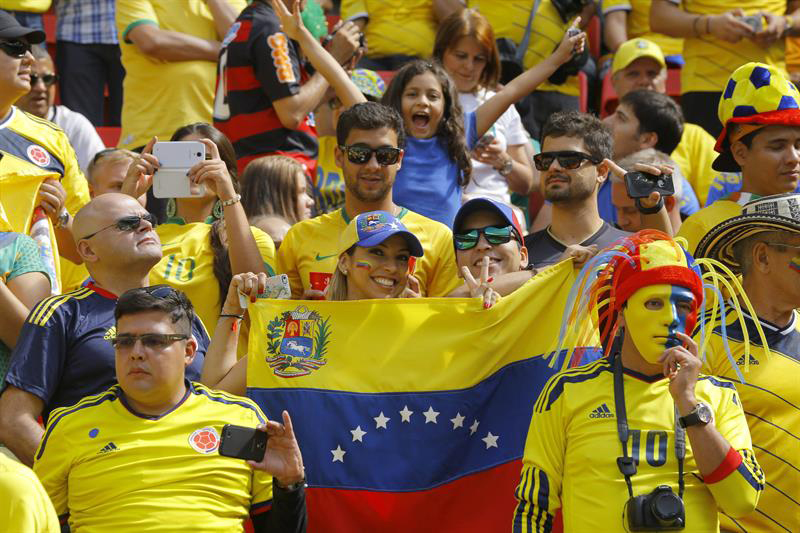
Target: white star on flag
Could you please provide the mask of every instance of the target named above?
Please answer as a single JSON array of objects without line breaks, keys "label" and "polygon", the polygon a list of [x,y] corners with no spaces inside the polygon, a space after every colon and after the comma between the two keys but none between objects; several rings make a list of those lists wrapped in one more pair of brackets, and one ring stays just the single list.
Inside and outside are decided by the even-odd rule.
[{"label": "white star on flag", "polygon": [[390,419],[391,418],[386,417],[382,411],[378,416],[373,418],[375,420],[376,424],[376,429],[381,428],[387,429],[387,424]]},{"label": "white star on flag", "polygon": [[357,426],[356,428],[350,431],[352,435],[352,439],[354,443],[356,441],[363,442],[363,437],[366,433],[366,431],[364,431],[359,427],[361,426]]},{"label": "white star on flag", "polygon": [[347,452],[341,449],[340,445],[337,445],[337,448],[334,450],[330,450],[333,455],[333,457],[332,462],[336,462],[338,461],[343,463],[344,456]]},{"label": "white star on flag", "polygon": [[429,408],[426,412],[422,412],[425,417],[425,423],[438,423],[437,418],[440,413],[433,410],[432,406],[429,406]]},{"label": "white star on flag", "polygon": [[399,413],[401,416],[401,421],[403,422],[410,423],[410,418],[413,413],[407,406],[405,404],[403,410],[399,411]]},{"label": "white star on flag", "polygon": [[470,435],[472,435],[476,432],[479,425],[479,421],[475,420],[471,426],[470,427]]},{"label": "white star on flag", "polygon": [[453,423],[453,428],[454,430],[459,427],[463,427],[463,423],[465,419],[465,417],[461,415],[460,416],[460,412],[453,418],[449,420]]},{"label": "white star on flag", "polygon": [[399,225],[395,222],[393,222],[388,226],[392,229],[399,229]]},{"label": "white star on flag", "polygon": [[498,446],[497,442],[499,438],[499,436],[492,435],[492,433],[488,432],[486,438],[485,436],[482,440],[486,445],[486,449],[493,447],[497,448]]}]

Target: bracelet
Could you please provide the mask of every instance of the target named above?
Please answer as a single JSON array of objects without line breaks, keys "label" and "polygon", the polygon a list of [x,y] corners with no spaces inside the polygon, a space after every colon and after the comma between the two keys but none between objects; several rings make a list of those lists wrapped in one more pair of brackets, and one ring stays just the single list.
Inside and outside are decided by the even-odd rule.
[{"label": "bracelet", "polygon": [[693,31],[696,37],[700,37],[700,33],[697,28],[697,23],[701,20],[703,16],[701,15],[697,15],[693,20]]},{"label": "bracelet", "polygon": [[635,204],[639,212],[646,215],[655,214],[659,212],[664,206],[664,199],[662,195],[659,200],[655,206],[651,207],[644,207],[641,202],[640,198],[635,198]]},{"label": "bracelet", "polygon": [[223,201],[221,201],[221,206],[223,207],[227,207],[233,205],[237,203],[241,200],[241,195],[237,193],[231,199]]},{"label": "bracelet", "polygon": [[244,314],[220,314],[219,317],[222,318],[235,318],[241,320],[244,318]]}]

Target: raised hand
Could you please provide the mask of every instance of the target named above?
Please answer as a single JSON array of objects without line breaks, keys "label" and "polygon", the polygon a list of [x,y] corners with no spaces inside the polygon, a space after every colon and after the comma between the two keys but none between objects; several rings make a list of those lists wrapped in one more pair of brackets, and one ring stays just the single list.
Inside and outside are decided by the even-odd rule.
[{"label": "raised hand", "polygon": [[299,40],[302,33],[305,29],[300,12],[300,0],[294,0],[292,12],[287,9],[282,0],[271,0],[272,5],[275,12],[279,17],[281,25],[281,29],[291,40]]},{"label": "raised hand", "polygon": [[158,137],[153,137],[147,144],[138,157],[129,167],[126,173],[121,189],[121,193],[126,194],[137,199],[147,192],[152,185],[153,180],[153,176],[160,166],[158,159],[152,153],[153,146],[158,141]]},{"label": "raised hand", "polygon": [[236,194],[230,174],[224,161],[221,160],[218,149],[215,143],[208,139],[199,139],[205,145],[207,153],[212,157],[194,165],[189,171],[188,175],[191,182],[197,184],[202,184],[209,188],[219,198],[224,201],[231,200]]},{"label": "raised hand", "polygon": [[695,387],[702,363],[698,356],[698,345],[691,337],[682,332],[675,332],[680,341],[684,344],[668,348],[658,360],[663,366],[663,374],[670,380],[669,391],[675,402],[680,405],[681,403],[687,406],[695,404]]},{"label": "raised hand", "polygon": [[224,304],[222,307],[222,314],[232,314],[239,315],[244,313],[244,309],[240,306],[239,294],[245,295],[253,304],[256,301],[258,294],[263,294],[266,290],[266,285],[267,275],[264,273],[257,273],[247,272],[237,274],[232,277]]},{"label": "raised hand", "polygon": [[479,279],[475,280],[467,267],[462,267],[462,273],[470,293],[470,297],[482,297],[484,309],[489,309],[500,299],[500,295],[489,285],[489,266],[490,262],[489,257],[484,257],[481,263],[481,273]]},{"label": "raised hand", "polygon": [[60,181],[55,179],[50,178],[43,181],[39,188],[38,195],[40,201],[40,205],[43,209],[45,213],[51,220],[55,220],[60,214],[66,199],[66,192]]},{"label": "raised hand", "polygon": [[[563,64],[570,60],[574,54],[579,54],[583,52],[586,40],[586,36],[585,32],[579,30],[579,26],[581,21],[581,17],[577,17],[571,26],[565,33],[563,38],[553,55],[559,64]],[[578,29],[579,33],[575,34],[574,31]]]},{"label": "raised hand", "polygon": [[254,469],[270,473],[280,486],[285,487],[301,481],[305,476],[302,455],[294,433],[292,423],[288,412],[284,410],[282,414],[283,424],[275,421],[268,421],[266,425],[258,425],[258,430],[267,432],[268,437],[264,458],[259,462],[247,461],[248,465]]}]

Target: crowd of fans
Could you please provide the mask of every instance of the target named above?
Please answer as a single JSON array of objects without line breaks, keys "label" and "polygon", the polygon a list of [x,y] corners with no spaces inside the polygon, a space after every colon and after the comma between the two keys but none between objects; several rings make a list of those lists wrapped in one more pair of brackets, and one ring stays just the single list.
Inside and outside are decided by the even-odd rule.
[{"label": "crowd of fans", "polygon": [[[598,337],[608,358],[555,376],[535,407],[517,498],[514,531],[621,529],[617,515],[576,515],[577,502],[608,489],[584,448],[603,439],[585,428],[579,400],[620,410],[616,379],[625,379],[631,426],[661,428],[685,440],[685,452],[663,474],[662,485],[679,477],[688,530],[800,531],[800,318],[800,93],[793,83],[800,30],[800,2],[749,0],[732,8],[725,1],[529,0],[55,0],[5,0],[0,11],[0,270],[0,470],[0,530],[59,531],[57,515],[75,530],[109,530],[136,521],[142,531],[169,522],[236,530],[249,515],[254,531],[303,531],[306,523],[303,464],[289,414],[268,422],[258,405],[245,398],[248,320],[239,296],[255,299],[276,276],[286,275],[291,298],[309,300],[448,297],[480,298],[486,310],[555,263],[572,261],[580,289],[597,291]],[[210,428],[236,422],[270,434],[264,458],[247,464],[221,456],[197,465],[207,435],[191,432],[199,423]],[[168,199],[157,193],[160,140],[201,142],[206,156],[188,169],[188,195]],[[134,440],[143,443],[137,455],[100,465],[91,459]],[[144,502],[164,495],[176,498],[150,517],[136,516]],[[626,428],[619,468],[631,490]],[[702,287],[711,271],[723,274],[717,292]],[[722,310],[709,317],[699,312],[704,297]],[[98,132],[110,128],[119,138],[107,148]],[[603,447],[619,447],[612,422]],[[55,16],[55,35],[46,35],[44,21]],[[174,451],[189,432],[192,450]],[[196,489],[198,478],[223,479]]]}]

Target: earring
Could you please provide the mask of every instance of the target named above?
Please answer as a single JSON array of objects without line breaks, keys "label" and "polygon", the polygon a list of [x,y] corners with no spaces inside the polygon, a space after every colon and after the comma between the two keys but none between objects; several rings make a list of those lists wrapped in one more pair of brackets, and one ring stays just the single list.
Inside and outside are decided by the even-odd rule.
[{"label": "earring", "polygon": [[218,198],[213,205],[212,212],[212,217],[215,219],[224,219],[224,209],[221,202]]},{"label": "earring", "polygon": [[166,214],[167,218],[171,218],[175,217],[177,211],[176,202],[174,198],[169,198],[167,202],[165,210],[166,210]]},{"label": "earring", "polygon": [[346,268],[340,267],[340,271],[343,275],[347,276],[347,272],[348,273]]}]

